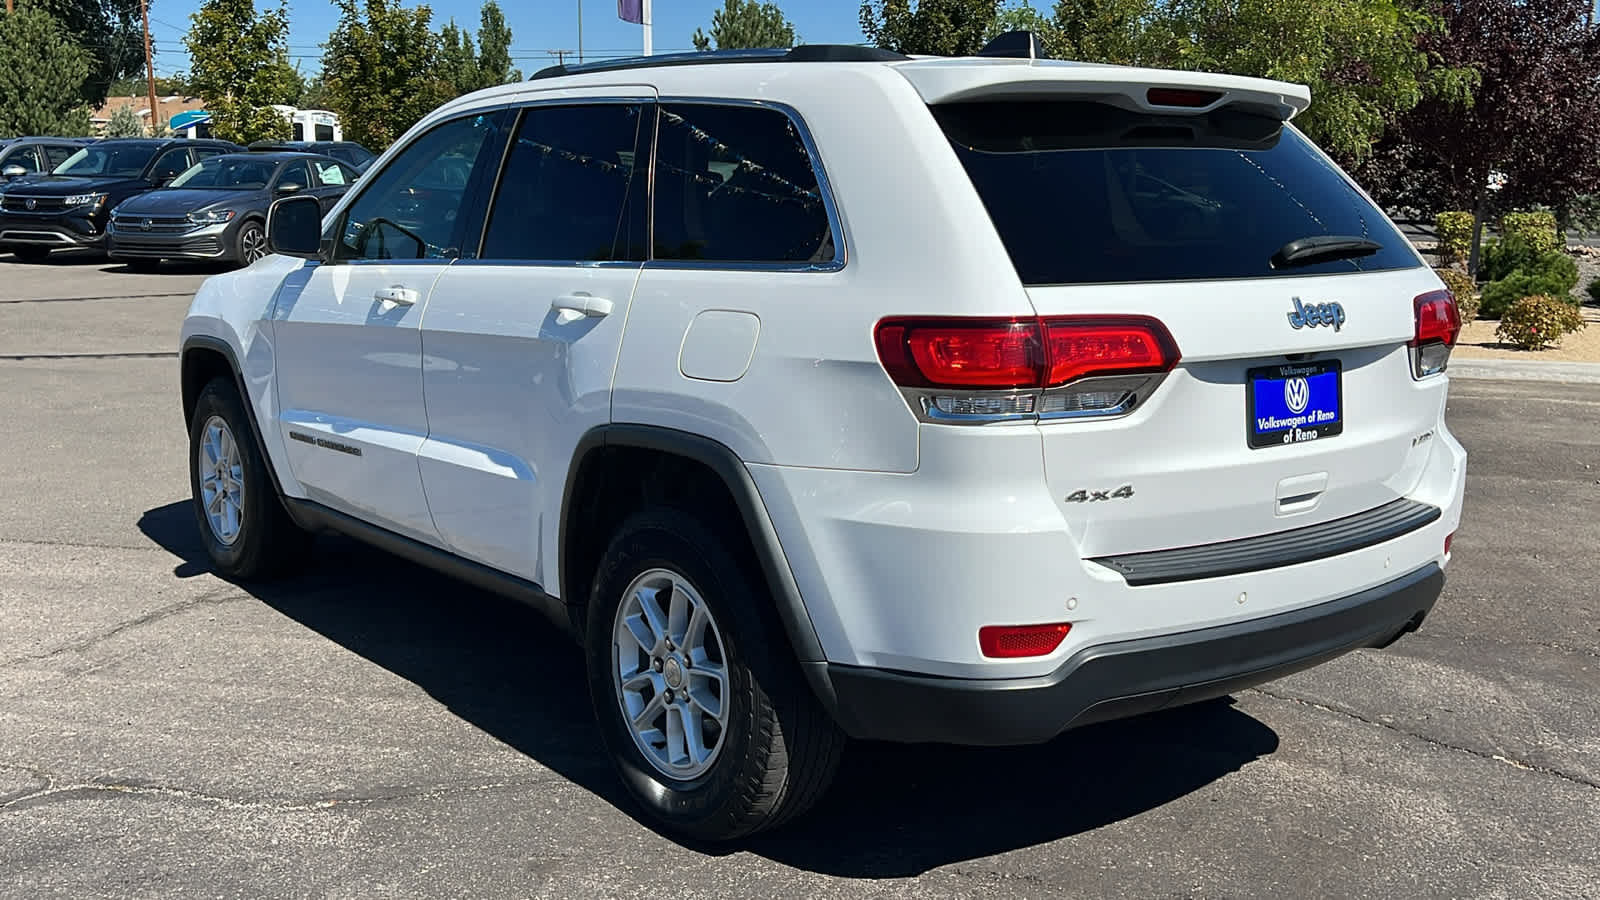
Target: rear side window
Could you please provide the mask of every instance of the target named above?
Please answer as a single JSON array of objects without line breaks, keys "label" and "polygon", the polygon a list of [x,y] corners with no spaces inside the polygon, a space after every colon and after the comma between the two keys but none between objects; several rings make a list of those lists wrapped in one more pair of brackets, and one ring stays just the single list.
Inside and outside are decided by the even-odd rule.
[{"label": "rear side window", "polygon": [[[1202,116],[1154,116],[1087,101],[962,103],[937,106],[933,110],[979,194],[1023,282],[1030,285],[1238,279],[1411,268],[1420,265],[1406,241],[1370,203],[1300,135],[1274,119],[1225,109]],[[1290,241],[1326,234],[1366,239],[1383,246],[1370,255],[1273,267],[1273,256]]]},{"label": "rear side window", "polygon": [[765,107],[675,103],[661,105],[655,174],[654,255],[656,259],[748,263],[828,263],[835,259],[834,240],[816,171],[796,123],[783,111]]},{"label": "rear side window", "polygon": [[642,104],[593,104],[568,106],[537,106],[526,109],[508,154],[486,230],[480,258],[491,260],[589,261],[643,261],[646,229],[646,181],[643,163],[649,136]]},{"label": "rear side window", "polygon": [[41,148],[47,160],[46,169],[51,170],[60,165],[77,151],[78,147],[69,145],[48,145]]}]

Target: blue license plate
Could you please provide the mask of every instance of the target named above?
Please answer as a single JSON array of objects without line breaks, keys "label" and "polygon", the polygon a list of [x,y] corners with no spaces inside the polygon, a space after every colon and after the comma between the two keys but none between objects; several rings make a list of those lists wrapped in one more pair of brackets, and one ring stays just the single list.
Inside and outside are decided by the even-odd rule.
[{"label": "blue license plate", "polygon": [[1247,437],[1250,448],[1280,446],[1327,438],[1342,433],[1341,365],[1337,359],[1310,363],[1294,363],[1250,369],[1247,374]]}]

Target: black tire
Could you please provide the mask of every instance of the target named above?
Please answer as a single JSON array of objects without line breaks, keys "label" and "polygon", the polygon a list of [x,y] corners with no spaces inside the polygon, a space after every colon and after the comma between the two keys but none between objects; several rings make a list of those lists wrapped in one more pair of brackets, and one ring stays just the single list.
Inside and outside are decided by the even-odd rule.
[{"label": "black tire", "polygon": [[[207,384],[199,396],[190,424],[190,447],[188,456],[193,507],[200,536],[217,574],[232,580],[264,580],[290,571],[302,558],[311,537],[290,519],[276,491],[237,388],[231,379],[218,377]],[[199,460],[207,424],[214,417],[220,418],[231,434],[239,456],[242,485],[238,534],[230,544],[221,539],[209,521],[202,493]]]},{"label": "black tire", "polygon": [[[632,797],[666,830],[699,840],[729,840],[779,826],[808,810],[830,785],[846,740],[806,684],[776,618],[771,599],[747,551],[689,513],[660,507],[633,514],[621,527],[603,557],[588,606],[586,643],[591,697],[607,750]],[[694,585],[718,626],[727,676],[728,724],[712,767],[693,780],[683,781],[664,775],[638,748],[617,698],[613,659],[613,627],[626,590],[639,575],[660,567],[683,575]]]},{"label": "black tire", "polygon": [[235,236],[234,257],[239,266],[249,266],[254,260],[250,258],[254,241],[260,241],[260,246],[264,251],[265,245],[265,236],[264,223],[257,219],[248,219],[241,224]]},{"label": "black tire", "polygon": [[27,263],[41,263],[47,260],[51,252],[51,248],[42,246],[28,245],[14,246],[11,251],[17,259]]},{"label": "black tire", "polygon": [[126,267],[131,271],[137,273],[153,273],[159,271],[161,260],[157,259],[141,258],[124,259],[123,261]]}]

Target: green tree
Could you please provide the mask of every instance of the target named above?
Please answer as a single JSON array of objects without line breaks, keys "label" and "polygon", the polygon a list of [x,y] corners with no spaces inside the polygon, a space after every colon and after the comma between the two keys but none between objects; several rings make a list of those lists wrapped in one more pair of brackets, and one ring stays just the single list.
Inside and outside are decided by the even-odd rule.
[{"label": "green tree", "polygon": [[725,0],[723,9],[713,12],[710,35],[698,28],[691,39],[697,50],[761,48],[789,48],[795,45],[797,38],[793,27],[775,3],[759,3],[754,0]]},{"label": "green tree", "polygon": [[300,95],[294,105],[303,109],[328,109],[333,102],[321,73],[309,79],[303,79]]},{"label": "green tree", "polygon": [[10,15],[0,14],[0,134],[82,135],[89,133],[89,113],[83,101],[83,83],[91,71],[92,61],[61,23],[45,11],[23,5]]},{"label": "green tree", "polygon": [[863,0],[860,10],[860,25],[870,41],[879,47],[904,53],[955,56],[974,55],[983,47],[997,20],[1001,0],[918,0],[914,7],[910,0]]},{"label": "green tree", "polygon": [[521,72],[513,68],[510,52],[513,35],[498,4],[492,0],[487,0],[480,9],[480,28],[477,36],[478,44],[477,61],[480,85],[484,87],[521,81]]},{"label": "green tree", "polygon": [[[120,79],[112,84],[107,94],[108,97],[146,97],[148,83],[144,74],[134,76]],[[187,96],[191,94],[185,75],[179,73],[169,77],[156,76],[156,94],[163,96],[174,95]]]},{"label": "green tree", "polygon": [[440,79],[450,86],[452,94],[459,96],[475,91],[481,87],[475,46],[471,35],[456,25],[452,19],[440,32],[439,52],[436,73]]},{"label": "green tree", "polygon": [[146,130],[143,122],[134,109],[134,103],[125,103],[117,107],[110,116],[105,127],[105,136],[109,138],[134,137],[141,137],[146,135]]},{"label": "green tree", "polygon": [[1172,43],[1169,22],[1159,14],[1165,10],[1174,14],[1176,4],[1155,3],[1150,0],[1059,0],[1053,11],[1053,19],[1042,32],[1046,50],[1052,57],[1124,65],[1145,65],[1178,67],[1182,64],[1168,49]]},{"label": "green tree", "polygon": [[206,0],[191,17],[192,27],[184,39],[191,58],[191,87],[206,103],[215,137],[240,143],[272,138],[283,139],[290,135],[289,123],[270,106],[297,100],[297,74],[288,63],[287,48],[288,21],[286,4],[259,13],[251,0]]},{"label": "green tree", "polygon": [[51,14],[83,49],[89,53],[88,72],[79,89],[80,98],[91,108],[102,105],[115,81],[144,72],[143,41],[140,0],[17,0],[17,7],[40,10]]},{"label": "green tree", "polygon": [[323,78],[334,110],[340,114],[347,137],[376,150],[384,149],[421,118],[451,95],[452,87],[437,72],[440,56],[440,36],[431,28],[431,11],[428,6],[404,7],[399,0],[337,0],[342,17],[325,45]]}]

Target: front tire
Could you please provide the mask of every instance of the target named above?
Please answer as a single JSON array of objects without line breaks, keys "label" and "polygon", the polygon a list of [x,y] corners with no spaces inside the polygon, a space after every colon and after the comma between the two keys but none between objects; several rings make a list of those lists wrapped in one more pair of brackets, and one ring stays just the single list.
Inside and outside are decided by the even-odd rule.
[{"label": "front tire", "polygon": [[263,222],[252,219],[242,223],[236,236],[235,258],[240,265],[247,267],[268,254],[267,242]]},{"label": "front tire", "polygon": [[666,829],[701,840],[728,840],[778,826],[809,809],[828,788],[846,740],[806,685],[773,612],[772,601],[746,553],[688,512],[655,508],[635,514],[624,523],[604,555],[589,604],[586,641],[591,698],[608,752],[631,795]]},{"label": "front tire", "polygon": [[22,262],[35,264],[45,262],[51,253],[51,248],[47,247],[28,245],[14,247],[11,252]]},{"label": "front tire", "polygon": [[267,470],[235,383],[228,379],[217,378],[208,383],[199,396],[191,419],[189,463],[193,504],[200,536],[217,573],[231,580],[265,579],[289,570],[302,556],[310,537],[289,519]]}]

